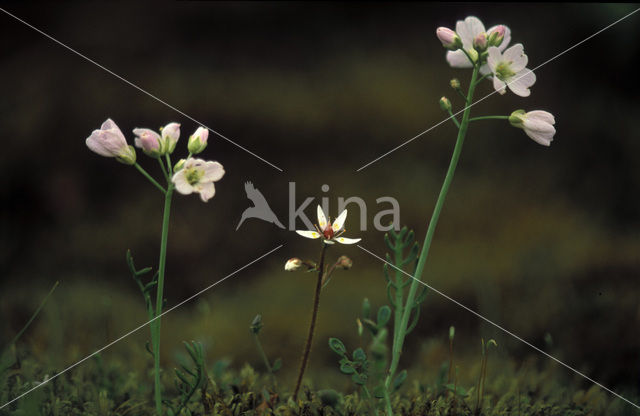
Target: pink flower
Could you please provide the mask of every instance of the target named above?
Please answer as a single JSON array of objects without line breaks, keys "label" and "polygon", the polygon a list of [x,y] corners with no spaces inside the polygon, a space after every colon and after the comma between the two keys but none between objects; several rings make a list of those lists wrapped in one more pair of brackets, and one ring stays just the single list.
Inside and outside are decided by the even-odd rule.
[{"label": "pink flower", "polygon": [[89,149],[98,154],[105,157],[114,157],[120,162],[131,165],[135,164],[136,156],[134,148],[128,144],[123,134],[116,124],[111,119],[107,119],[101,126],[100,130],[94,130],[90,136],[86,140],[86,144]]},{"label": "pink flower", "polygon": [[459,49],[462,45],[462,42],[459,36],[452,30],[448,28],[444,27],[439,27],[436,31],[436,36],[441,42],[444,47],[448,49],[453,50]]},{"label": "pink flower", "polygon": [[149,129],[143,128],[137,128],[132,131],[137,136],[134,141],[136,147],[141,148],[144,152],[146,154],[153,157],[157,157],[163,154],[163,148],[160,135],[154,131]]}]

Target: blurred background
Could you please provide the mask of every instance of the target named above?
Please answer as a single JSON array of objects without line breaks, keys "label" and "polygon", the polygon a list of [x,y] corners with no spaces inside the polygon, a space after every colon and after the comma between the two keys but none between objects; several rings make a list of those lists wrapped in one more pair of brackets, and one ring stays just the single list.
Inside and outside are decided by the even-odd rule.
[{"label": "blurred background", "polygon": [[[227,358],[236,366],[261,363],[247,328],[258,312],[266,323],[261,336],[269,357],[283,357],[285,381],[293,378],[306,333],[314,284],[312,275],[284,272],[283,266],[288,257],[316,258],[319,245],[265,222],[249,220],[235,230],[243,210],[249,206],[243,183],[252,180],[284,223],[289,213],[289,182],[296,182],[296,204],[309,197],[329,197],[331,215],[337,215],[337,197],[359,196],[368,203],[367,231],[357,232],[358,210],[353,205],[349,236],[363,238],[363,247],[384,256],[383,234],[373,229],[373,215],[389,206],[376,204],[376,198],[388,195],[399,200],[402,224],[414,229],[422,241],[455,141],[456,128],[448,122],[359,172],[355,170],[443,119],[437,100],[445,94],[459,111],[463,104],[448,85],[457,76],[465,89],[471,72],[449,68],[434,30],[475,14],[487,27],[504,23],[512,29],[512,44],[522,42],[533,68],[632,11],[637,6],[592,4],[551,5],[372,3],[92,3],[25,4],[4,2],[3,8],[283,169],[282,173],[212,133],[203,158],[221,161],[227,171],[211,201],[203,204],[197,196],[176,196],[173,203],[165,294],[170,307],[283,243],[279,250],[163,318],[163,365],[172,367],[183,340],[203,340],[210,361]],[[423,280],[431,285],[604,384],[637,395],[640,377],[640,200],[638,66],[640,15],[634,15],[536,71],[537,81],[529,98],[495,94],[473,108],[472,115],[508,114],[517,108],[550,110],[556,117],[557,134],[550,149],[538,145],[504,121],[472,123],[454,182],[438,227]],[[61,369],[146,321],[143,301],[124,261],[129,247],[139,267],[157,264],[163,197],[132,168],[89,152],[83,141],[110,116],[132,143],[134,127],[158,128],[174,120],[182,124],[182,138],[173,158],[186,155],[186,139],[198,125],[2,12],[0,30],[0,125],[3,129],[0,162],[0,340],[11,340],[56,280],[61,284],[19,346],[38,358],[46,368]],[[343,382],[326,343],[329,336],[341,337],[351,350],[360,344],[355,323],[364,296],[377,307],[387,301],[381,262],[353,246],[331,248],[329,256],[345,254],[354,259],[353,269],[338,273],[323,293],[317,336],[308,375],[321,388]],[[428,294],[417,330],[409,337],[401,367],[422,369],[409,377],[435,372],[446,355],[448,327],[455,324],[462,363],[479,361],[480,337],[497,339],[500,359],[516,370],[527,358],[544,368],[549,360],[433,292]],[[119,360],[135,370],[152,365],[143,347],[149,333],[145,328],[104,352],[104,360]],[[558,366],[568,387],[581,388],[590,384]],[[159,179],[157,163],[138,152],[139,162]],[[493,91],[488,81],[477,88],[477,99]],[[315,202],[305,212],[313,220]]]}]

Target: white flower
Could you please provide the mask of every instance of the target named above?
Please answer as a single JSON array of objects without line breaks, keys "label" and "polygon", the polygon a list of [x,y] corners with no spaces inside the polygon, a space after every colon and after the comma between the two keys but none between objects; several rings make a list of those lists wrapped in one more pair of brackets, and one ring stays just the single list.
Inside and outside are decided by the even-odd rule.
[{"label": "white flower", "polygon": [[509,118],[510,123],[515,127],[522,128],[531,139],[540,144],[546,146],[550,146],[552,140],[556,132],[554,125],[555,123],[555,118],[551,113],[541,110],[537,110],[526,112],[523,110],[518,110],[513,112]]},{"label": "white flower", "polygon": [[136,161],[136,156],[135,149],[128,144],[123,134],[116,124],[111,119],[107,119],[101,126],[100,130],[94,130],[90,136],[86,140],[86,144],[89,149],[98,154],[105,157],[114,157],[119,161],[123,163],[133,165]]},{"label": "white flower", "polygon": [[488,52],[487,63],[493,76],[493,83],[495,90],[502,94],[506,93],[506,86],[517,95],[524,97],[530,96],[530,92],[529,88],[535,83],[536,77],[534,73],[526,67],[529,58],[524,53],[523,44],[517,44],[504,51],[504,55],[497,47],[489,47]]},{"label": "white flower", "polygon": [[215,192],[214,182],[220,180],[225,173],[223,166],[219,162],[206,161],[199,159],[189,158],[178,172],[174,174],[172,181],[175,185],[176,190],[180,193],[187,195],[194,192],[199,193],[202,200],[206,202],[214,196]]},{"label": "white flower", "polygon": [[[497,25],[490,28],[487,32],[482,22],[477,18],[473,16],[469,16],[463,21],[457,21],[456,26],[456,32],[462,42],[462,47],[468,54],[477,59],[477,52],[474,48],[474,40],[479,36],[486,35],[488,39],[497,42],[497,37],[502,35],[502,41],[498,47],[500,51],[504,50],[510,42],[511,36],[510,29],[503,25]],[[472,68],[473,64],[462,50],[447,51],[446,58],[451,67],[458,68]]]},{"label": "white flower", "polygon": [[354,244],[360,241],[360,238],[346,238],[340,236],[345,232],[344,225],[347,214],[346,208],[331,224],[327,219],[322,209],[318,204],[317,211],[318,223],[316,226],[316,231],[296,230],[296,233],[304,237],[314,239],[322,238],[324,243],[328,244],[332,244],[336,241],[342,244]]}]

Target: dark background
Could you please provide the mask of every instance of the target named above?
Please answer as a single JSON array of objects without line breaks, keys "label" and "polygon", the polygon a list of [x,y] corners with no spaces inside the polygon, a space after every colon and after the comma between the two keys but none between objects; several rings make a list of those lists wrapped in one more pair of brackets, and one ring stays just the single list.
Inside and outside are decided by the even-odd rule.
[{"label": "dark background", "polygon": [[[376,197],[393,195],[401,205],[401,222],[415,229],[421,241],[454,145],[456,127],[446,123],[358,173],[356,169],[445,118],[436,101],[447,94],[458,111],[462,103],[447,84],[455,76],[466,86],[471,72],[449,68],[434,30],[475,14],[489,27],[503,22],[512,29],[512,44],[522,42],[533,68],[632,11],[637,5],[559,4],[275,3],[2,3],[3,8],[285,170],[280,172],[213,134],[202,157],[222,162],[228,174],[216,185],[217,195],[205,205],[195,196],[176,196],[173,206],[165,294],[171,306],[282,243],[285,247],[164,318],[163,350],[168,361],[182,339],[204,339],[212,360],[223,356],[260,365],[246,328],[258,311],[265,317],[264,343],[269,355],[286,357],[284,371],[294,372],[304,337],[314,282],[308,275],[284,273],[282,265],[290,257],[316,257],[317,244],[255,219],[234,230],[248,202],[242,184],[252,180],[284,223],[288,210],[288,182],[296,181],[297,200],[328,195],[335,212],[337,197],[360,196],[368,202],[368,232],[357,232],[357,210],[352,210],[349,236],[361,236],[363,246],[382,255],[385,249],[381,233],[371,229]],[[556,116],[558,132],[550,149],[538,145],[504,121],[472,123],[459,167],[437,231],[424,279],[435,287],[611,387],[634,389],[640,376],[639,304],[640,186],[637,79],[640,15],[634,15],[536,71],[537,81],[529,98],[495,94],[473,108],[472,115],[507,114],[518,108],[549,110]],[[8,340],[19,330],[48,288],[57,280],[62,283],[23,343],[50,366],[64,367],[144,321],[143,303],[123,261],[126,248],[131,248],[139,265],[155,265],[159,244],[162,198],[134,169],[89,152],[83,140],[109,116],[116,121],[131,143],[133,127],[157,128],[174,120],[183,124],[175,158],[186,154],[186,138],[198,125],[7,15],[0,12],[0,122],[1,129],[0,184],[0,287],[1,335]],[[311,371],[335,374],[334,358],[324,345],[329,335],[357,343],[354,322],[363,296],[379,305],[386,300],[380,262],[355,247],[339,247],[330,255],[348,254],[355,262],[353,269],[339,274],[325,292]],[[519,362],[532,353],[541,365],[548,360],[434,293],[427,296],[418,330],[410,336],[402,366],[438,367],[439,354],[429,355],[434,343],[444,348],[448,325],[456,325],[462,346],[477,355],[480,336],[498,338],[500,356]],[[147,363],[142,346],[148,333],[141,331],[108,351],[112,358]],[[157,176],[157,164],[139,152],[139,162]],[[488,81],[477,89],[476,99],[493,91]],[[568,381],[585,384],[567,372]]]}]

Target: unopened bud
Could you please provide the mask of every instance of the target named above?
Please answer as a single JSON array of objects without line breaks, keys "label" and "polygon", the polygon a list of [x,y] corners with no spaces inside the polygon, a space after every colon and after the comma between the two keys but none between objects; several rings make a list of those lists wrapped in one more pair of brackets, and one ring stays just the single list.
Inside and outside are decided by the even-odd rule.
[{"label": "unopened bud", "polygon": [[447,49],[452,50],[456,50],[462,47],[462,41],[455,31],[445,27],[439,27],[436,31],[437,38],[441,41],[442,45]]},{"label": "unopened bud", "polygon": [[290,258],[286,263],[284,267],[285,271],[296,271],[300,269],[302,267],[303,263],[301,259],[297,258]]},{"label": "unopened bud", "polygon": [[487,48],[488,42],[487,34],[484,32],[482,32],[475,37],[473,41],[473,47],[477,49],[483,51]]},{"label": "unopened bud", "polygon": [[455,334],[455,328],[454,326],[450,326],[449,331],[449,338],[452,342],[453,341]]},{"label": "unopened bud", "polygon": [[174,122],[168,124],[164,127],[161,130],[162,137],[167,153],[171,154],[175,149],[178,140],[180,135],[180,124]]},{"label": "unopened bud", "polygon": [[440,98],[439,103],[440,106],[443,111],[450,111],[452,107],[451,108],[451,103],[449,99],[443,96],[443,97]]},{"label": "unopened bud", "polygon": [[336,267],[347,270],[351,268],[353,265],[353,261],[348,257],[343,255],[338,258],[338,259],[336,263]]},{"label": "unopened bud", "polygon": [[488,46],[496,46],[496,47],[501,45],[504,39],[506,31],[506,26],[502,25],[498,25],[488,33]]},{"label": "unopened bud", "polygon": [[261,314],[257,314],[259,315],[256,315],[252,322],[250,326],[250,329],[252,333],[257,334],[259,333],[263,326]]},{"label": "unopened bud", "polygon": [[455,78],[454,78],[450,80],[450,85],[454,90],[458,90],[462,87],[461,86],[459,79]]},{"label": "unopened bud", "polygon": [[197,154],[201,152],[206,148],[207,144],[209,131],[205,128],[199,127],[194,134],[189,137],[188,146],[189,152],[193,154]]},{"label": "unopened bud", "polygon": [[173,171],[176,172],[182,169],[186,161],[186,159],[180,159],[174,166],[174,167]]}]

